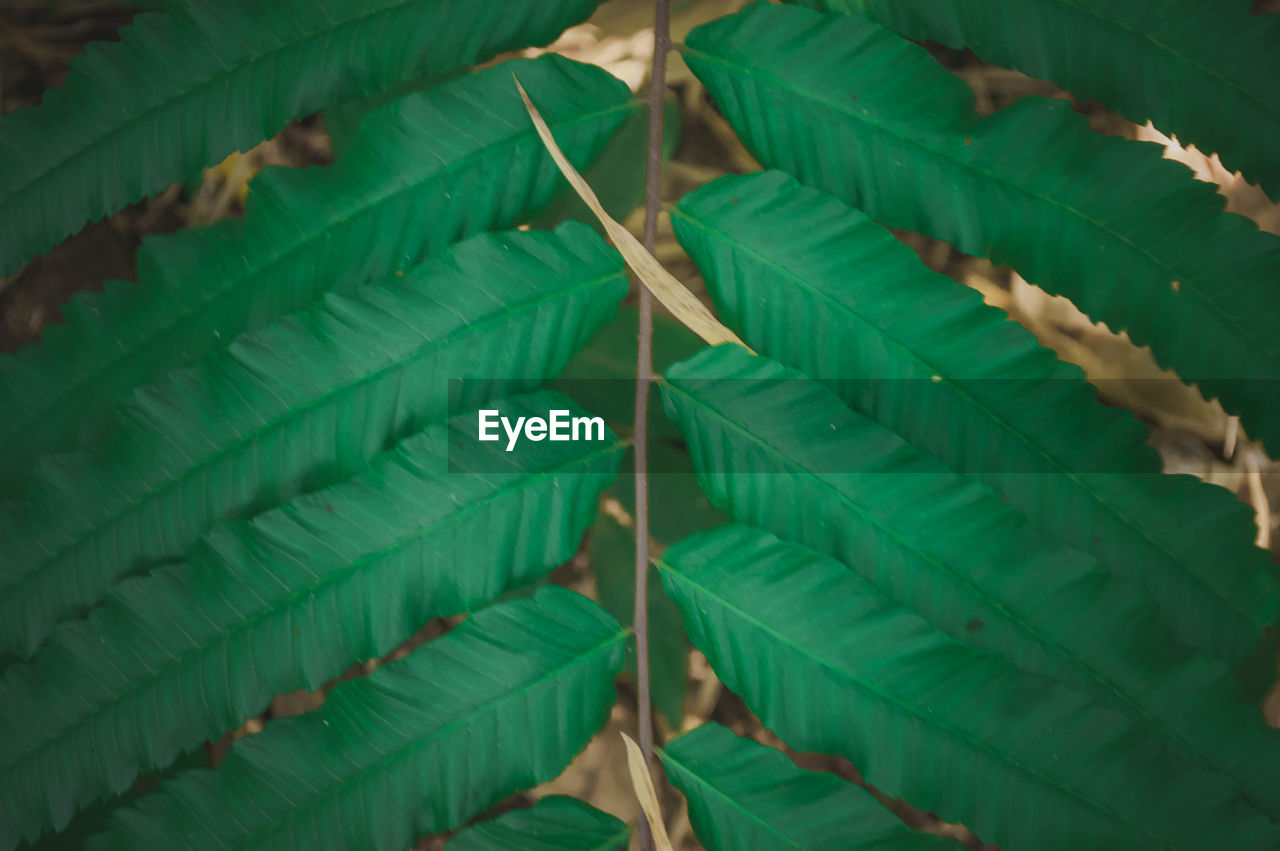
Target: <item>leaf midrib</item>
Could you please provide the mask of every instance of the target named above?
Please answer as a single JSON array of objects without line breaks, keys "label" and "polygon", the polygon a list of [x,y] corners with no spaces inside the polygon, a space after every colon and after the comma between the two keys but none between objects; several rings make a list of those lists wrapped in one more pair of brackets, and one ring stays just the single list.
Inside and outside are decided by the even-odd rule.
[{"label": "leaf midrib", "polygon": [[[1136,37],[1208,77],[1216,80],[1245,99],[1253,101],[1265,112],[1273,112],[1280,116],[1280,106],[1268,102],[1263,96],[1247,86],[1246,81],[1236,79],[1218,70],[1169,42],[1157,38],[1154,34],[1141,31],[1118,18],[1107,16],[1096,7],[1079,4],[1073,0],[1041,0],[1044,4],[1064,6],[1102,23],[1104,29],[1111,27]],[[882,24],[876,24],[885,29],[897,32],[898,28]],[[973,39],[962,39],[971,50]],[[842,6],[840,11],[850,14],[856,14],[855,10],[846,11]],[[1013,65],[1013,56],[1010,54],[1010,62],[1008,67]],[[1051,79],[1047,75],[1037,79]]]},{"label": "leaf midrib", "polygon": [[578,668],[589,668],[594,662],[595,657],[604,653],[612,653],[617,645],[627,640],[630,634],[629,630],[623,629],[603,639],[550,669],[538,672],[535,677],[455,719],[427,735],[400,746],[392,748],[389,752],[346,777],[333,777],[338,782],[329,784],[293,807],[280,818],[272,820],[267,812],[268,824],[247,830],[246,835],[232,845],[226,847],[228,851],[245,848],[255,842],[262,835],[276,833],[305,813],[341,794],[366,776],[381,771],[399,761],[412,758],[417,751],[433,746],[476,718],[495,713],[507,703],[548,684],[558,684],[562,676]]},{"label": "leaf midrib", "polygon": [[[1019,184],[1004,176],[965,161],[865,115],[850,111],[843,105],[814,92],[805,90],[771,73],[685,46],[682,51],[747,77],[757,79],[850,118],[896,139],[902,144],[949,163],[1072,216],[1088,225],[1102,236],[1110,239],[1145,257],[1151,265],[1163,271],[1168,279],[1181,281],[1186,285],[1179,291],[1190,296],[1206,311],[1215,315],[1222,324],[1263,352],[1269,351],[1268,344],[1258,333],[1248,329],[1205,294],[1198,275],[1188,274],[1191,270],[1178,270],[1125,235],[1078,209],[1049,196]],[[947,127],[948,137],[955,134]]]},{"label": "leaf midrib", "polygon": [[1165,52],[1209,77],[1218,81],[1244,98],[1252,101],[1265,112],[1272,112],[1280,119],[1280,104],[1269,103],[1262,95],[1246,87],[1245,83],[1232,78],[1195,58],[1169,43],[1156,38],[1154,35],[1142,32],[1116,18],[1107,17],[1095,8],[1080,5],[1072,0],[1045,0],[1083,13],[1087,16],[1129,33],[1149,43],[1157,49]]},{"label": "leaf midrib", "polygon": [[[1190,567],[1190,563],[1153,536],[1130,516],[1070,469],[1062,464],[1002,417],[975,398],[954,381],[947,381],[946,386],[1034,453],[1043,461],[1076,484],[1108,513],[1114,516],[1155,550],[1163,553],[1170,562],[1183,567],[1182,573],[1210,596],[1217,599],[1252,627],[1254,618],[1218,588],[1208,583]],[[742,252],[752,256],[779,274],[822,300],[904,353],[907,359],[927,368],[931,373],[945,376],[947,371],[917,355],[911,347],[866,319],[851,308],[764,255],[753,247],[736,240],[692,217],[688,212],[676,207],[670,213],[672,217],[678,216],[709,235]]]},{"label": "leaf midrib", "polygon": [[[362,571],[366,566],[383,560],[442,529],[495,504],[514,493],[531,490],[576,467],[588,467],[597,459],[617,451],[627,443],[617,439],[608,446],[570,459],[549,469],[519,473],[516,480],[503,485],[480,499],[469,502],[384,546],[364,553],[344,566],[321,575],[284,596],[268,601],[249,616],[240,619],[211,638],[199,643],[187,636],[195,644],[170,657],[143,677],[131,680],[128,688],[112,694],[107,700],[96,703],[91,711],[76,718],[74,722],[63,726],[1,767],[0,774],[6,774],[35,755],[56,745],[74,731],[84,727],[122,701],[163,678],[170,672],[183,666],[183,661],[201,656],[214,646],[227,643],[235,636],[251,629],[265,619],[293,607],[302,598],[315,598],[323,588],[335,585]],[[324,544],[322,538],[310,542]]]},{"label": "leaf midrib", "polygon": [[[798,851],[806,851],[806,847],[775,827],[767,820],[743,805],[729,793],[721,789],[719,785],[695,771],[664,748],[661,752],[662,761],[673,763],[677,769],[698,785],[726,803],[729,808],[744,815],[751,821],[759,825],[765,830]],[[662,567],[661,560],[654,560],[655,566]]]},{"label": "leaf midrib", "polygon": [[[54,172],[87,155],[105,140],[127,132],[173,104],[235,75],[240,69],[273,59],[277,55],[305,45],[312,40],[330,37],[334,31],[350,26],[354,28],[364,21],[384,15],[391,16],[408,6],[420,4],[423,0],[394,0],[387,5],[346,18],[331,19],[329,24],[316,29],[301,32],[293,39],[278,43],[261,53],[243,56],[228,65],[222,65],[189,86],[153,102],[140,112],[127,115],[125,120],[115,123],[105,132],[87,139],[72,151],[60,157],[44,168],[29,175],[26,181],[7,192],[1,204],[6,205]],[[189,31],[205,35],[193,26],[194,22],[182,13],[168,12],[176,30],[184,23]]]},{"label": "leaf midrib", "polygon": [[424,342],[402,357],[335,387],[297,406],[291,407],[272,419],[253,424],[233,440],[219,445],[197,463],[189,465],[177,475],[170,475],[153,484],[146,492],[133,498],[118,510],[77,535],[16,578],[0,586],[0,598],[16,594],[14,590],[43,574],[50,566],[91,538],[134,512],[142,505],[155,500],[200,472],[227,457],[261,435],[276,430],[283,424],[317,408],[340,395],[344,395],[424,357],[432,351],[445,348],[454,341],[513,319],[561,299],[565,300],[623,277],[625,273],[615,272],[578,285],[511,305],[501,303],[499,311],[461,325],[442,337]]},{"label": "leaf midrib", "polygon": [[1106,804],[1071,786],[1065,786],[1033,766],[1028,765],[958,728],[943,722],[937,714],[919,710],[857,676],[855,672],[846,669],[836,661],[820,657],[806,645],[800,643],[742,609],[716,592],[662,561],[655,559],[655,566],[700,591],[758,630],[774,637],[777,643],[791,648],[797,655],[807,658],[814,664],[838,675],[851,685],[899,709],[902,713],[914,718],[925,725],[949,734],[975,750],[994,756],[999,762],[1012,766],[1015,770],[1030,775],[1046,785],[1131,828],[1162,846],[1166,844],[1141,825],[1135,823],[1126,816],[1110,809]]},{"label": "leaf midrib", "polygon": [[[248,282],[264,278],[272,268],[309,249],[328,235],[359,217],[399,196],[419,191],[425,185],[441,181],[469,167],[476,161],[499,156],[511,149],[536,140],[535,131],[530,129],[519,131],[454,160],[411,184],[400,184],[375,196],[365,195],[335,218],[324,219],[320,227],[305,233],[298,231],[296,241],[283,248],[273,241],[271,248],[279,250],[230,279],[223,279],[218,287],[202,292],[199,299],[188,303],[181,299],[173,299],[183,307],[175,314],[165,315],[162,326],[144,329],[144,337],[132,340],[126,348],[110,348],[110,357],[94,364],[93,368],[66,388],[52,396],[38,409],[30,412],[23,418],[9,420],[8,434],[17,435],[31,428],[71,399],[78,397],[88,385],[100,382],[112,383],[104,378],[141,358],[162,340],[179,335],[185,326],[208,311],[211,304],[238,293]],[[551,125],[556,129],[565,131],[590,123],[615,113],[636,109],[637,101],[629,100],[623,104],[584,114],[572,120]],[[173,281],[163,276],[157,281],[137,283],[137,287],[151,286],[168,292]],[[111,306],[118,315],[120,306],[118,301]],[[110,324],[113,320],[108,317],[98,321]]]},{"label": "leaf midrib", "polygon": [[[949,564],[932,555],[867,511],[849,496],[802,464],[791,459],[772,444],[756,436],[749,430],[691,394],[678,388],[664,377],[655,380],[665,388],[672,390],[711,415],[732,431],[739,433],[778,461],[783,467],[818,485],[871,525],[893,540],[900,546],[968,590],[972,596],[1000,613],[1039,645],[1051,650],[1067,663],[1068,668],[1077,669],[1086,674],[1119,704],[1126,706],[1140,719],[1163,732],[1164,736],[1178,744],[1205,768],[1212,771],[1219,771],[1201,749],[1150,711],[1123,688],[1084,659],[1070,652],[1051,636],[1046,635],[968,578],[952,569]],[[1237,782],[1233,772],[1232,779]]]}]

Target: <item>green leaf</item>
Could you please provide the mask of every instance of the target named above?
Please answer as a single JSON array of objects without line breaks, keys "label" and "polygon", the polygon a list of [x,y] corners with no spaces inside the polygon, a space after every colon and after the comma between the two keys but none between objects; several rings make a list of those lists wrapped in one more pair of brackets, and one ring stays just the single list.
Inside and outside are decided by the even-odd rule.
[{"label": "green leaf", "polygon": [[814,8],[862,15],[915,41],[933,40],[955,48],[969,47],[982,58],[1058,84],[1083,99],[1095,99],[1139,124],[1150,120],[1158,128],[1208,153],[1218,153],[1226,166],[1259,183],[1275,199],[1280,200],[1280,165],[1273,144],[1280,134],[1280,18],[1251,12],[1249,0],[1230,0],[1209,4],[1194,0],[1157,4],[1138,0],[1078,0],[1068,4],[1049,0],[966,0],[962,3],[939,3],[934,0],[792,0]]},{"label": "green leaf", "polygon": [[630,827],[618,819],[576,799],[564,796],[547,796],[529,808],[510,811],[494,819],[476,824],[453,837],[445,846],[448,851],[621,851],[625,851],[632,831]]},{"label": "green leaf", "polygon": [[[620,257],[586,226],[570,222],[554,234],[538,232],[477,236],[384,285],[326,299],[322,305],[249,335],[194,369],[179,372],[136,395],[122,411],[123,424],[106,443],[72,456],[59,456],[41,466],[29,504],[0,516],[0,534],[8,551],[0,569],[0,651],[28,657],[55,622],[96,601],[113,581],[167,558],[179,557],[214,521],[253,513],[357,472],[371,456],[425,425],[498,395],[529,389],[557,372],[594,330],[611,319],[628,286]],[[461,393],[451,393],[450,378],[474,378]]]},{"label": "green leaf", "polygon": [[913,614],[882,598],[864,579],[828,557],[748,528],[731,527],[700,535],[668,550],[658,565],[669,592],[683,611],[693,640],[728,687],[793,748],[846,755],[876,787],[972,828],[982,839],[1008,849],[1271,848],[1277,840],[1277,827],[1249,809],[1223,780],[1170,757],[1158,738],[1140,726],[1047,679],[1022,675],[1001,659],[945,637]]},{"label": "green leaf", "polygon": [[452,632],[401,661],[388,663],[370,677],[339,684],[316,713],[272,722],[264,733],[239,741],[217,771],[189,772],[119,816],[116,825],[91,848],[242,849],[405,849],[420,835],[454,829],[512,792],[550,780],[562,770],[604,724],[617,695],[612,681],[620,666],[626,633],[594,603],[564,588],[542,588],[532,599],[505,603],[478,612]]},{"label": "green leaf", "polygon": [[[95,801],[77,812],[65,828],[56,833],[47,833],[38,840],[17,845],[22,851],[83,851],[88,840],[105,829],[113,813],[123,808],[131,806],[144,796],[153,792],[160,787],[161,783],[182,771],[210,766],[210,750],[203,741],[200,746],[180,756],[163,769],[150,772],[142,776],[124,793]],[[11,828],[5,828],[4,842],[11,843]]]},{"label": "green leaf", "polygon": [[[1280,778],[1269,768],[1280,759],[1280,732],[1266,727],[1257,709],[1240,702],[1228,668],[1215,659],[1189,651],[1170,635],[1151,600],[1127,582],[1115,579],[1085,554],[1053,544],[1030,532],[1023,517],[978,483],[950,473],[940,462],[851,410],[819,383],[737,347],[712,348],[668,370],[662,389],[667,408],[685,432],[704,490],[736,519],[836,557],[894,600],[909,608],[951,637],[1003,655],[1023,671],[1057,678],[1102,704],[1125,713],[1187,760],[1228,775],[1256,807],[1280,819]],[[1193,608],[1186,617],[1208,617]]]},{"label": "green leaf", "polygon": [[859,212],[778,172],[718,181],[684,197],[671,216],[678,238],[702,271],[720,316],[756,350],[823,381],[851,406],[935,456],[956,472],[973,475],[1022,510],[1036,529],[1064,544],[1088,551],[1115,574],[1135,582],[1160,604],[1168,625],[1183,642],[1239,663],[1257,639],[1257,631],[1280,618],[1280,582],[1269,554],[1254,545],[1256,530],[1252,511],[1229,492],[1189,476],[1162,476],[1160,455],[1146,443],[1149,432],[1126,411],[1102,405],[1079,369],[1061,362],[1000,310],[985,305],[979,294],[923,267],[914,252]]},{"label": "green leaf", "polygon": [[542,208],[564,183],[530,123],[511,79],[517,71],[543,106],[561,144],[574,162],[587,163],[629,114],[641,111],[624,84],[600,69],[549,56],[504,64],[401,99],[367,116],[350,150],[329,168],[270,169],[254,180],[245,218],[147,240],[139,254],[139,283],[111,282],[105,293],[80,296],[64,309],[66,323],[48,328],[42,342],[0,360],[0,409],[8,413],[0,427],[0,493],[41,453],[99,437],[111,406],[136,388],[229,343],[237,335],[311,303],[321,292],[353,290],[362,283],[399,271],[471,234],[515,226]]},{"label": "green leaf", "polygon": [[329,138],[331,149],[335,157],[341,158],[349,148],[363,119],[371,112],[409,94],[421,91],[471,73],[470,68],[460,68],[442,75],[424,75],[398,83],[390,89],[341,101],[326,108],[323,113],[324,129]]},{"label": "green leaf", "polygon": [[800,769],[779,751],[737,736],[719,724],[708,722],[668,743],[659,753],[669,780],[687,798],[691,823],[700,842],[710,851],[768,851],[772,849],[824,851],[835,848],[871,848],[898,851],[956,848],[955,843],[939,836],[911,831],[868,792],[833,775]]},{"label": "green leaf", "polygon": [[1280,311],[1280,240],[1244,218],[1223,213],[1224,199],[1178,164],[1163,159],[1158,146],[1094,134],[1066,101],[1028,97],[986,119],[975,115],[970,89],[918,47],[861,18],[823,15],[805,9],[758,4],[689,33],[684,56],[757,160],[830,192],[882,222],[948,241],[965,252],[1011,265],[1030,281],[1070,299],[1092,318],[1151,347],[1157,360],[1240,416],[1248,433],[1280,452],[1280,337],[1274,330]]},{"label": "green leaf", "polygon": [[90,222],[117,210],[239,150],[245,150],[280,130],[289,119],[308,114],[343,98],[372,93],[424,74],[440,74],[481,62],[505,50],[550,43],[567,27],[587,19],[599,0],[309,0],[278,4],[248,0],[186,3],[174,14],[142,14],[121,32],[120,42],[90,44],[83,58],[73,61],[66,87],[48,92],[39,107],[20,110],[0,121],[0,218],[8,223],[0,239],[0,274],[12,274],[24,261]]},{"label": "green leaf", "polygon": [[[472,440],[476,419],[473,411],[432,427],[373,459],[371,466],[350,481],[299,498],[253,519],[216,527],[182,562],[121,583],[83,620],[59,627],[29,664],[10,667],[0,684],[0,810],[13,814],[8,828],[31,840],[44,828],[62,829],[73,812],[98,796],[127,790],[139,772],[169,763],[179,752],[236,727],[266,706],[275,694],[320,686],[357,661],[385,654],[433,618],[465,612],[535,578],[572,557],[594,515],[599,494],[613,479],[625,446],[614,436],[606,442],[536,443],[518,454]],[[575,407],[561,395],[543,392],[502,402],[509,417]]]}]

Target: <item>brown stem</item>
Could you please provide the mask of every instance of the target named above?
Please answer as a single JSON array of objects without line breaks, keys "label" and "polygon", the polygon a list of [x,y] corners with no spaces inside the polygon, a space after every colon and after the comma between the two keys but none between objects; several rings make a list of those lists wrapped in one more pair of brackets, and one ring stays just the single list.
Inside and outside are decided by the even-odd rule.
[{"label": "brown stem", "polygon": [[[647,601],[649,556],[647,425],[649,392],[652,380],[652,295],[641,282],[639,297],[639,330],[634,430],[636,523],[635,598],[634,624],[637,647],[638,710],[639,744],[647,764],[653,755]],[[643,245],[652,255],[655,249],[660,198],[666,59],[669,48],[670,0],[655,0],[654,48],[649,97],[649,128]],[[652,839],[646,820],[640,819],[641,844],[645,851],[653,851]]]}]

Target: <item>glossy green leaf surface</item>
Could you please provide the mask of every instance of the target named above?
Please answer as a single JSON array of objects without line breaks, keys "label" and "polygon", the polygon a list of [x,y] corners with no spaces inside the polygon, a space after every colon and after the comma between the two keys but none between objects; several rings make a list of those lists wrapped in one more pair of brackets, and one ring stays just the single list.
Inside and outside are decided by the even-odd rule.
[{"label": "glossy green leaf surface", "polygon": [[0,234],[0,274],[11,274],[27,259],[91,222],[274,134],[291,118],[304,116],[342,98],[378,91],[423,74],[440,74],[481,62],[505,50],[550,43],[566,28],[589,17],[599,0],[293,0],[287,3],[263,3],[258,0],[194,0],[171,14],[142,14],[122,31],[119,43],[92,42],[83,57],[73,61],[67,86],[47,93],[38,107],[19,110],[0,121],[0,217],[8,224]]},{"label": "glossy green leaf surface", "polygon": [[[46,833],[40,839],[17,846],[24,851],[83,851],[88,840],[104,830],[114,813],[135,803],[144,796],[155,792],[161,784],[183,771],[208,767],[210,763],[207,746],[203,744],[194,750],[184,754],[163,769],[150,772],[140,777],[127,792],[97,801],[77,811],[66,827],[56,833]],[[7,848],[12,841],[12,828],[8,828],[4,838]]]},{"label": "glossy green leaf surface", "polygon": [[1139,585],[1160,605],[1169,628],[1184,642],[1237,664],[1257,641],[1258,631],[1280,618],[1280,580],[1270,556],[1256,545],[1253,512],[1226,490],[1187,476],[1162,476],[1160,455],[1146,443],[1149,432],[1126,411],[1102,405],[1079,369],[1059,361],[1030,334],[974,291],[922,266],[915,253],[861,213],[778,172],[718,181],[683,197],[671,218],[682,245],[699,266],[721,317],[756,350],[823,381],[851,406],[944,461],[954,471],[975,476],[1024,512],[1032,526],[1065,545],[1091,552],[1108,570]]},{"label": "glossy green leaf surface", "polygon": [[307,169],[270,168],[252,182],[245,218],[143,241],[137,283],[112,282],[102,294],[81,295],[64,307],[65,323],[49,327],[41,342],[0,359],[0,443],[9,448],[0,460],[0,492],[16,490],[15,479],[42,453],[100,437],[111,407],[133,390],[230,343],[237,335],[309,304],[326,291],[351,291],[361,284],[406,269],[456,241],[483,231],[512,227],[532,217],[564,184],[530,122],[511,81],[515,72],[537,100],[567,156],[579,166],[588,163],[628,115],[641,111],[624,84],[598,68],[548,56],[533,60],[516,60],[400,99],[366,116],[352,145],[332,166]]},{"label": "glossy green leaf surface", "polygon": [[[0,681],[0,810],[13,814],[7,828],[31,840],[43,827],[63,828],[73,811],[100,795],[124,792],[140,771],[168,764],[176,754],[238,726],[280,693],[318,687],[357,661],[384,655],[433,618],[465,612],[541,575],[572,557],[595,513],[599,494],[613,479],[625,446],[612,435],[605,443],[538,443],[520,454],[472,441],[477,415],[468,411],[405,440],[352,479],[247,520],[215,527],[183,562],[119,584],[86,619],[62,624],[29,664],[12,666]],[[501,402],[508,415],[539,415],[555,407],[582,412],[560,395],[545,391]]]},{"label": "glossy green leaf surface", "polygon": [[556,795],[543,798],[531,807],[508,812],[494,819],[478,823],[461,832],[446,843],[446,851],[625,851],[632,831],[630,827],[618,819],[574,798]]},{"label": "glossy green leaf surface", "polygon": [[1117,713],[1094,706],[1082,695],[1044,678],[1024,676],[1005,661],[948,638],[910,612],[890,602],[854,572],[828,557],[746,527],[728,527],[687,540],[668,550],[659,563],[665,585],[684,613],[693,642],[706,654],[718,676],[773,730],[793,748],[846,755],[876,787],[970,827],[985,841],[1004,847],[1048,849],[1269,848],[1277,842],[1277,827],[1250,810],[1222,779],[1170,757],[1156,736]]},{"label": "glossy green leaf surface", "polygon": [[110,831],[89,846],[94,849],[259,849],[277,851],[359,848],[401,851],[422,835],[453,829],[510,793],[554,778],[605,723],[616,696],[613,679],[621,664],[626,633],[594,603],[573,592],[554,587],[540,590],[532,599],[501,604],[476,613],[455,630],[400,661],[381,666],[372,676],[338,685],[317,712],[271,723],[263,733],[238,742],[217,771],[189,772],[120,815]]},{"label": "glossy green leaf surface", "polygon": [[758,162],[790,172],[805,183],[828,191],[886,225],[918,231],[1017,270],[1026,280],[1069,298],[1089,316],[1151,348],[1157,360],[1240,416],[1246,432],[1280,452],[1280,337],[1274,330],[1280,311],[1280,237],[1260,232],[1250,220],[1223,212],[1224,199],[1178,164],[1162,158],[1159,146],[1091,133],[1086,120],[1061,99],[1024,98],[986,119],[974,113],[972,91],[921,48],[857,16],[827,16],[806,9],[758,4],[690,32],[683,55]]},{"label": "glossy green leaf surface", "polygon": [[801,770],[779,751],[738,736],[719,724],[708,722],[668,743],[659,754],[670,783],[683,793],[689,805],[690,819],[701,844],[710,851],[823,851],[836,848],[872,848],[887,851],[922,851],[960,848],[953,841],[934,835],[913,832],[864,789],[830,774]]},{"label": "glossy green leaf surface", "polygon": [[1022,516],[977,482],[954,475],[935,459],[851,410],[821,384],[735,346],[720,346],[670,368],[662,385],[667,408],[685,432],[704,490],[737,520],[829,554],[951,637],[1004,656],[1021,670],[1059,679],[1098,702],[1125,713],[1190,762],[1228,775],[1258,811],[1280,813],[1280,782],[1269,768],[1280,756],[1280,731],[1266,727],[1257,709],[1238,701],[1239,690],[1222,662],[1191,652],[1171,637],[1150,597],[1102,569],[1086,554],[1057,545],[1031,532]]},{"label": "glossy green leaf surface", "polygon": [[350,146],[361,123],[367,115],[411,93],[420,92],[470,73],[471,69],[462,68],[442,75],[424,75],[399,83],[391,88],[368,95],[347,99],[327,107],[323,112],[324,125],[334,156],[340,158]]},{"label": "glossy green leaf surface", "polygon": [[1263,186],[1273,199],[1280,200],[1280,164],[1272,144],[1280,132],[1280,16],[1251,13],[1250,0],[1230,0],[1208,3],[1197,0],[1071,0],[969,0],[941,3],[936,0],[794,0],[817,9],[862,15],[915,41],[933,40],[955,48],[969,48],[982,58],[1058,84],[1083,99],[1095,99],[1139,124],[1151,120],[1157,128],[1208,153],[1217,153],[1228,168]]},{"label": "glossy green leaf surface", "polygon": [[[555,233],[519,232],[475,237],[382,286],[367,287],[349,296],[331,296],[321,305],[246,336],[196,368],[179,372],[133,397],[113,440],[75,455],[58,457],[41,466],[32,501],[0,515],[0,536],[7,542],[0,568],[0,652],[27,657],[56,622],[99,600],[109,584],[138,569],[180,556],[213,522],[252,513],[355,473],[373,455],[429,423],[482,403],[486,397],[528,390],[556,373],[596,329],[611,319],[628,286],[620,257],[586,226],[570,222]],[[451,393],[450,379],[473,378],[462,393]]]}]

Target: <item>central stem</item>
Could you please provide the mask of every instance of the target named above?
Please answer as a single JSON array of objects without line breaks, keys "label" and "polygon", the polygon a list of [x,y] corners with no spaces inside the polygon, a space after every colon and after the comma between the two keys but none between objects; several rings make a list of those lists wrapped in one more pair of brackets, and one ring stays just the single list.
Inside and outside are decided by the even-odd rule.
[{"label": "central stem", "polygon": [[[649,394],[652,381],[652,295],[641,281],[639,293],[639,328],[634,432],[636,521],[635,526],[635,602],[634,621],[637,646],[638,713],[638,740],[647,765],[653,756],[647,602],[649,555],[647,421]],[[660,197],[660,180],[662,164],[663,118],[667,53],[669,49],[670,0],[655,0],[654,48],[649,96],[649,124],[643,245],[650,254],[655,253]],[[642,844],[646,851],[652,851],[652,837],[647,823],[642,817],[640,823]]]}]

